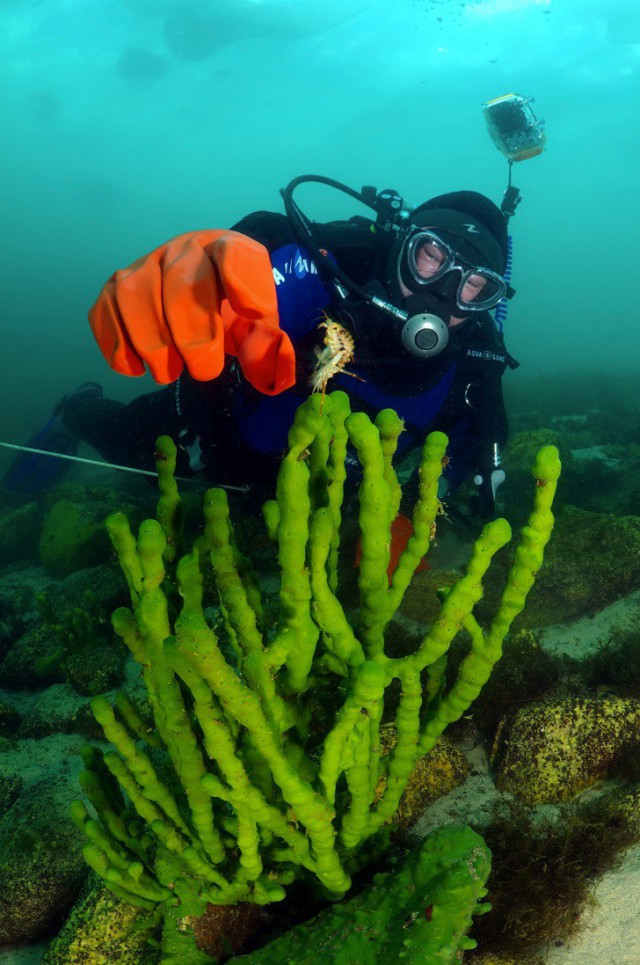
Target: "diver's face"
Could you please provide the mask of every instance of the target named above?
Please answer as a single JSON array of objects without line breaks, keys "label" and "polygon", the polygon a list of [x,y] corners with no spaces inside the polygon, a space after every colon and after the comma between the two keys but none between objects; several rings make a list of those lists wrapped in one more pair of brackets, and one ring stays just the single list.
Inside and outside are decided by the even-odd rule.
[{"label": "diver's face", "polygon": [[[437,275],[445,261],[446,255],[439,246],[427,241],[416,251],[415,260],[417,272],[425,280]],[[470,302],[477,298],[486,284],[486,279],[476,275],[469,277],[459,293],[461,300]],[[455,327],[466,319],[451,315],[447,324],[451,327]],[[407,298],[411,294],[400,278],[400,286],[403,297]]]}]

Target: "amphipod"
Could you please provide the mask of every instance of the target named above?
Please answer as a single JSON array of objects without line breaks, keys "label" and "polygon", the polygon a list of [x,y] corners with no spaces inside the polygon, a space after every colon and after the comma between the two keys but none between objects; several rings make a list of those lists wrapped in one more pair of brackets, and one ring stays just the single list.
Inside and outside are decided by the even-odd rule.
[{"label": "amphipod", "polygon": [[345,366],[354,360],[354,340],[351,334],[342,326],[325,315],[325,320],[317,327],[326,329],[323,349],[316,349],[317,357],[314,368],[309,380],[314,392],[322,392],[323,400],[325,394],[328,381],[341,372],[361,381],[365,381],[354,373],[346,371]]}]

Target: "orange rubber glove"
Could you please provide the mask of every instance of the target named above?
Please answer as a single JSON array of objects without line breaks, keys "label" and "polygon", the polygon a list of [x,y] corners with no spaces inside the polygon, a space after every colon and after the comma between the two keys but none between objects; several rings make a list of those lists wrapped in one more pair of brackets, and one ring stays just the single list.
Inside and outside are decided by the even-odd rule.
[{"label": "orange rubber glove", "polygon": [[288,335],[280,329],[275,286],[268,252],[261,244],[237,232],[226,230],[207,230],[182,234],[111,276],[88,314],[92,331],[107,362],[118,373],[133,376],[144,375],[146,365],[157,383],[166,384],[175,381],[186,367],[195,380],[214,380],[223,370],[225,354],[236,355],[244,375],[255,388],[268,395],[276,395],[295,383],[295,353]]}]

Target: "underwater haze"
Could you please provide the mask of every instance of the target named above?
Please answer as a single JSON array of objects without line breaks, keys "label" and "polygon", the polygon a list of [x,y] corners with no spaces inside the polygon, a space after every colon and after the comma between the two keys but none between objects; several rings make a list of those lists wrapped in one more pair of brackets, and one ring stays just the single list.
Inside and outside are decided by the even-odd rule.
[{"label": "underwater haze", "polygon": [[[0,158],[4,244],[0,263],[4,400],[1,438],[21,443],[59,396],[86,379],[99,379],[110,394],[127,400],[154,383],[116,376],[108,370],[91,336],[86,315],[108,275],[172,236],[189,229],[227,226],[252,209],[282,210],[279,189],[298,173],[322,173],[359,189],[364,183],[394,188],[415,204],[437,193],[465,188],[484,192],[500,203],[509,168],[487,134],[481,103],[511,90],[535,98],[535,110],[546,122],[548,145],[543,155],[515,165],[512,175],[524,198],[513,222],[515,298],[505,328],[508,350],[523,363],[520,372],[634,372],[640,355],[636,303],[629,296],[640,211],[637,171],[640,89],[640,6],[631,0],[561,0],[312,0],[1,0],[0,47],[3,147]],[[353,213],[348,197],[326,196],[326,217],[348,217]]]}]

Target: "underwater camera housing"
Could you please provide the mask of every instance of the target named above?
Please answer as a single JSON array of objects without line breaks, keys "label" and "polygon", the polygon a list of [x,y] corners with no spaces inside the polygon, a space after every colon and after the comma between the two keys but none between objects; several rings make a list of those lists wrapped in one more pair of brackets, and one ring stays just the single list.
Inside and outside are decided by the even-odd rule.
[{"label": "underwater camera housing", "polygon": [[531,105],[533,98],[526,98],[513,92],[487,101],[483,106],[483,113],[491,136],[498,149],[511,161],[521,161],[541,154],[544,149],[546,138],[543,121],[537,119]]}]

